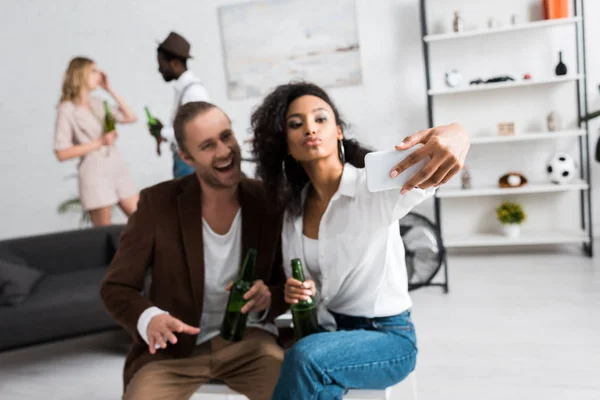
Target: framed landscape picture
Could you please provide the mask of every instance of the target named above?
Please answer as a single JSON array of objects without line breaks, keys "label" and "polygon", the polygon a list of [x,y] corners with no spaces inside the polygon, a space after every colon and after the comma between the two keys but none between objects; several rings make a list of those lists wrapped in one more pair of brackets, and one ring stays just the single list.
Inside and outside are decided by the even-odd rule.
[{"label": "framed landscape picture", "polygon": [[219,19],[226,72],[228,95],[230,99],[243,99],[263,96],[276,86],[295,80],[307,80],[324,87],[358,85],[362,83],[359,38],[356,17],[356,6],[354,0],[325,1],[321,0],[274,0],[250,2],[219,7]]}]

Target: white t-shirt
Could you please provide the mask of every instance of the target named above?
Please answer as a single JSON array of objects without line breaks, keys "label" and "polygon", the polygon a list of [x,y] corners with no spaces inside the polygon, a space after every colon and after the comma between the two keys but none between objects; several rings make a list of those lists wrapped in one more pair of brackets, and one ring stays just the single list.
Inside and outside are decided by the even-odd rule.
[{"label": "white t-shirt", "polygon": [[[241,252],[242,248],[241,233],[241,208],[239,209],[229,230],[226,234],[220,235],[214,232],[205,220],[203,220],[203,236],[205,271],[205,277],[202,314],[200,324],[200,332],[197,338],[197,344],[203,343],[219,335],[220,328],[228,301],[229,293],[225,288],[231,282],[236,280],[241,265],[242,257]],[[148,343],[147,332],[148,324],[153,317],[168,312],[156,307],[150,307],[143,312],[138,321],[138,331],[143,339]],[[247,326],[261,328],[275,335],[279,334],[274,324],[262,324],[250,322],[251,317],[257,321],[258,317],[254,314],[248,316]]]},{"label": "white t-shirt", "polygon": [[240,264],[241,256],[241,208],[236,215],[229,231],[223,235],[216,234],[203,218],[203,226],[204,257],[205,267],[205,281],[203,301],[203,307],[200,325],[201,329],[197,339],[198,344],[218,335],[228,299],[229,293],[225,288],[229,282],[233,282],[237,276]]}]

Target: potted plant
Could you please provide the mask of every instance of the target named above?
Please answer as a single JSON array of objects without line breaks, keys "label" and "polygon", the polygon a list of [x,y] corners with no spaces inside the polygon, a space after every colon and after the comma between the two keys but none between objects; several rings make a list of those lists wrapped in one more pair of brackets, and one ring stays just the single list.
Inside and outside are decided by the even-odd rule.
[{"label": "potted plant", "polygon": [[59,214],[65,214],[71,212],[81,213],[80,227],[84,227],[90,225],[91,223],[89,212],[84,211],[81,207],[80,197],[76,197],[74,198],[68,199],[64,201],[59,204],[57,210]]},{"label": "potted plant", "polygon": [[509,237],[518,237],[520,233],[520,224],[526,219],[526,215],[522,207],[519,203],[506,201],[496,208],[496,212],[498,220],[503,226],[504,234]]}]

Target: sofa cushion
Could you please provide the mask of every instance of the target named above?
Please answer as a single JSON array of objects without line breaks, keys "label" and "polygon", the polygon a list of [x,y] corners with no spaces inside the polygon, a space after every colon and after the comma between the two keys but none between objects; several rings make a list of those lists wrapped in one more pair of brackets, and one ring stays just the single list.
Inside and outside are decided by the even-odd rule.
[{"label": "sofa cushion", "polygon": [[62,273],[91,268],[109,264],[114,256],[113,246],[110,242],[109,234],[119,234],[122,229],[121,225],[91,228],[11,239],[0,242],[0,258],[4,259],[3,254],[7,251],[24,259],[28,266],[41,270],[49,274]]},{"label": "sofa cushion", "polygon": [[0,305],[16,305],[23,302],[27,297],[34,286],[37,284],[44,274],[40,271],[34,268],[28,267],[24,261],[14,257],[10,260],[0,259]]},{"label": "sofa cushion", "polygon": [[108,233],[108,237],[109,245],[111,249],[113,254],[116,253],[119,247],[120,239],[121,235],[121,231],[116,231],[116,230]]},{"label": "sofa cushion", "polygon": [[105,275],[107,268],[105,266],[96,268],[59,274],[48,274],[39,283],[24,302],[15,307],[0,306],[0,320],[2,324],[0,331],[0,349],[4,349],[19,346],[117,327],[117,325],[105,310],[99,294],[101,282]]}]

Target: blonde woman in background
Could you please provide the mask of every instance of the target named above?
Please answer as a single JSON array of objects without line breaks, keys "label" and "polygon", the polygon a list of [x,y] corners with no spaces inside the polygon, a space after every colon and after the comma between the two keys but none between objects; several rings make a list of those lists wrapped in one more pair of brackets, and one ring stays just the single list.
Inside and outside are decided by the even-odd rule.
[{"label": "blonde woman in background", "polygon": [[65,74],[60,101],[57,112],[54,145],[56,157],[61,162],[80,157],[78,168],[78,184],[82,208],[89,213],[94,226],[111,225],[111,207],[117,203],[128,217],[136,210],[139,194],[132,181],[125,163],[114,144],[118,136],[116,130],[104,134],[104,120],[105,112],[102,98],[92,97],[89,93],[101,86],[117,102],[117,107],[111,107],[111,112],[118,123],[126,124],[136,122],[136,117],[130,108],[112,88],[105,73],[98,69],[94,61],[83,57],[77,57],[71,60]]}]

